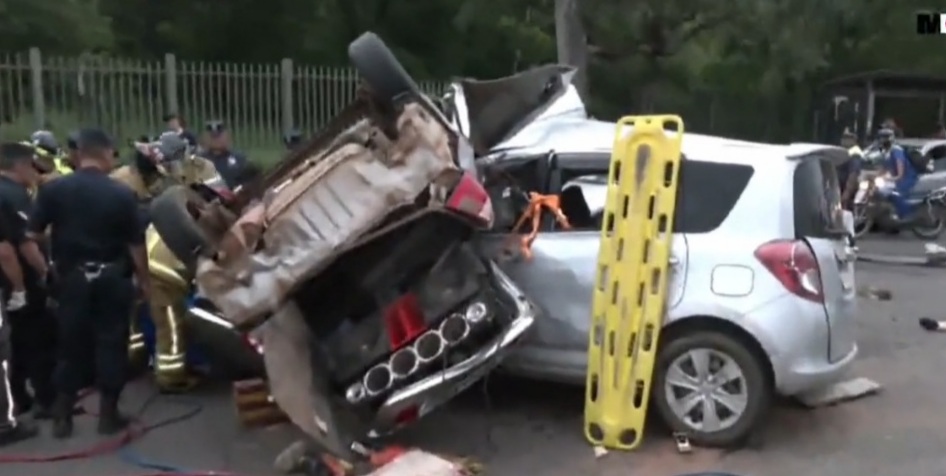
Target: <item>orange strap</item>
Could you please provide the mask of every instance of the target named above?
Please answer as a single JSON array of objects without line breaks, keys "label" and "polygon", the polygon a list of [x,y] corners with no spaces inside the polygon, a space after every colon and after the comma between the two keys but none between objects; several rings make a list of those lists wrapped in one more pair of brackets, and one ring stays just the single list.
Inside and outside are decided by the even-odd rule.
[{"label": "orange strap", "polygon": [[512,233],[517,233],[522,226],[527,220],[531,219],[531,231],[525,236],[520,239],[520,249],[526,260],[531,259],[533,255],[531,251],[531,247],[538,234],[541,223],[542,210],[544,209],[553,214],[560,226],[567,230],[572,228],[567,218],[561,210],[560,205],[560,197],[557,195],[544,195],[533,192],[529,192],[530,204],[520,217],[512,229]]}]

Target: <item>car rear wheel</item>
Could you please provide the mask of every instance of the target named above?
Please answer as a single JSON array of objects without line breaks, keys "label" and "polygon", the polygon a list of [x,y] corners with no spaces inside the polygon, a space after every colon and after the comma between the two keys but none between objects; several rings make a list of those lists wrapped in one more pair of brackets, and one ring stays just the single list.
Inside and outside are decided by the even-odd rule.
[{"label": "car rear wheel", "polygon": [[171,186],[151,202],[150,209],[151,221],[156,230],[170,251],[189,269],[193,269],[196,265],[197,259],[200,254],[209,252],[211,247],[211,240],[198,224],[198,219],[202,211],[206,209],[207,202],[198,194],[186,186]]},{"label": "car rear wheel", "polygon": [[765,371],[764,363],[738,339],[724,333],[702,331],[683,335],[665,343],[659,352],[652,392],[656,408],[661,417],[674,432],[683,432],[694,444],[711,447],[730,447],[742,443],[763,420],[771,405],[773,390]]},{"label": "car rear wheel", "polygon": [[371,32],[365,32],[349,45],[348,54],[352,64],[370,88],[377,100],[393,105],[403,95],[416,93],[419,89],[415,81],[406,71],[380,37]]}]

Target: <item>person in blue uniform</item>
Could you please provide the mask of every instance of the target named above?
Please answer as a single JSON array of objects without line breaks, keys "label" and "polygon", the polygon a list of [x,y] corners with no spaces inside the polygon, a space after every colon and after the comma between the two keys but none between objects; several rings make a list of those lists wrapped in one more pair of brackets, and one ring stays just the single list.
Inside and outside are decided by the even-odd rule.
[{"label": "person in blue uniform", "polygon": [[894,207],[896,221],[907,221],[914,210],[907,200],[908,196],[919,180],[919,175],[903,149],[898,145],[894,143],[895,131],[889,128],[883,128],[878,133],[878,142],[881,150],[884,154],[885,160],[885,167],[888,178],[894,182],[895,188],[888,198]]},{"label": "person in blue uniform", "polygon": [[[10,378],[10,373],[12,369],[12,350],[11,328],[6,305],[1,305],[0,310],[0,448],[38,435],[38,429],[26,421],[18,420],[15,414],[15,403],[13,399]],[[22,241],[22,237],[16,237],[8,223],[9,213],[0,213],[0,270],[6,282],[12,282],[19,286],[23,286],[23,272],[17,259],[15,249],[18,243]],[[0,210],[8,207],[0,201]]]},{"label": "person in blue uniform", "polygon": [[[55,321],[47,309],[46,275],[48,270],[47,259],[35,241],[23,240],[17,246],[16,252],[22,271],[25,296],[22,307],[15,309],[11,306],[7,309],[12,335],[13,365],[11,375],[11,391],[19,413],[35,410],[34,417],[38,419],[48,419],[55,394],[52,384],[52,376],[56,354]],[[35,159],[33,147],[16,143],[0,143],[0,205],[0,213],[4,214],[4,220],[15,236],[24,236],[28,219],[32,209],[32,199],[29,192],[39,183],[40,175],[33,163]],[[10,301],[18,286],[0,276],[0,287],[5,300]]]},{"label": "person in blue uniform", "polygon": [[108,176],[114,165],[114,144],[106,133],[98,129],[82,129],[78,135],[78,168],[74,173],[46,184],[40,188],[28,226],[27,239],[41,240],[48,229],[52,246],[58,304],[59,350],[54,378],[57,395],[53,410],[53,437],[68,438],[73,432],[72,410],[79,390],[93,377],[100,396],[98,430],[99,434],[113,434],[127,427],[128,419],[119,412],[119,399],[126,382],[128,362],[127,346],[129,329],[128,320],[136,295],[135,283],[143,299],[147,299],[150,286],[143,230],[139,222],[137,201],[132,191]]},{"label": "person in blue uniform", "polygon": [[205,127],[205,136],[200,152],[200,156],[212,161],[218,172],[229,187],[234,190],[242,170],[247,165],[247,159],[245,155],[238,151],[233,150],[228,129],[222,121],[208,121]]}]

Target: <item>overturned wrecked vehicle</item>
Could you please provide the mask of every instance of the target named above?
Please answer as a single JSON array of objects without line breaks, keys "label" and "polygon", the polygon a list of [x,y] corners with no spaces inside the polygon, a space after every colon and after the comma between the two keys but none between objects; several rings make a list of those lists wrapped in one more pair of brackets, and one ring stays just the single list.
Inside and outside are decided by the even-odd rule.
[{"label": "overturned wrecked vehicle", "polygon": [[[229,200],[211,200],[180,189],[157,198],[152,208],[154,226],[180,261],[193,269],[201,303],[191,310],[190,328],[203,337],[211,334],[239,360],[262,357],[272,396],[289,418],[325,450],[341,456],[351,455],[353,443],[373,433],[383,433],[416,419],[458,394],[498,365],[502,356],[532,325],[535,312],[532,304],[498,266],[476,248],[475,231],[488,228],[493,221],[491,200],[476,177],[469,148],[440,110],[423,95],[380,40],[369,32],[351,44],[348,55],[365,80],[356,100],[305,146],[299,148],[254,187],[239,189]],[[254,338],[255,350],[238,342],[246,332]]]}]

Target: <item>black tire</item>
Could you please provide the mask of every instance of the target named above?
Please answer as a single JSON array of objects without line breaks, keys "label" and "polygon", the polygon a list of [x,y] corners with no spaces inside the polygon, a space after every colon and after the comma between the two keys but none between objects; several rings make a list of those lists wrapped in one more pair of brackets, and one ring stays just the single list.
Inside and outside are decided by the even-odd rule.
[{"label": "black tire", "polygon": [[[659,415],[672,431],[685,433],[691,442],[697,445],[707,447],[736,447],[744,443],[764,420],[771,408],[773,397],[773,387],[766,371],[766,364],[739,340],[725,333],[709,331],[699,331],[679,336],[663,344],[658,354],[652,390],[652,398]],[[740,368],[745,379],[746,389],[748,397],[747,405],[742,415],[733,425],[714,432],[704,432],[693,428],[677,416],[669,404],[664,386],[668,368],[675,359],[687,352],[699,348],[710,349],[730,357]]]},{"label": "black tire", "polygon": [[873,214],[872,214],[870,209],[862,210],[857,210],[858,207],[867,207],[867,204],[861,204],[859,205],[855,205],[855,212],[859,212],[863,214],[863,221],[859,224],[855,223],[854,228],[854,238],[861,238],[869,233],[875,227]]},{"label": "black tire", "polygon": [[177,185],[169,188],[153,200],[150,206],[151,222],[169,250],[189,269],[194,269],[199,255],[211,255],[211,242],[197,223],[196,219],[189,210],[188,203],[204,203],[200,196],[185,186]]},{"label": "black tire", "polygon": [[924,212],[932,215],[930,218],[931,222],[930,226],[914,226],[910,229],[916,237],[926,240],[937,240],[946,228],[946,209],[938,205],[933,205],[931,210],[924,210]]},{"label": "black tire", "polygon": [[371,32],[366,32],[349,44],[348,55],[352,64],[364,80],[370,87],[376,99],[393,107],[403,95],[416,94],[419,90],[417,84],[404,68],[380,37]]}]

